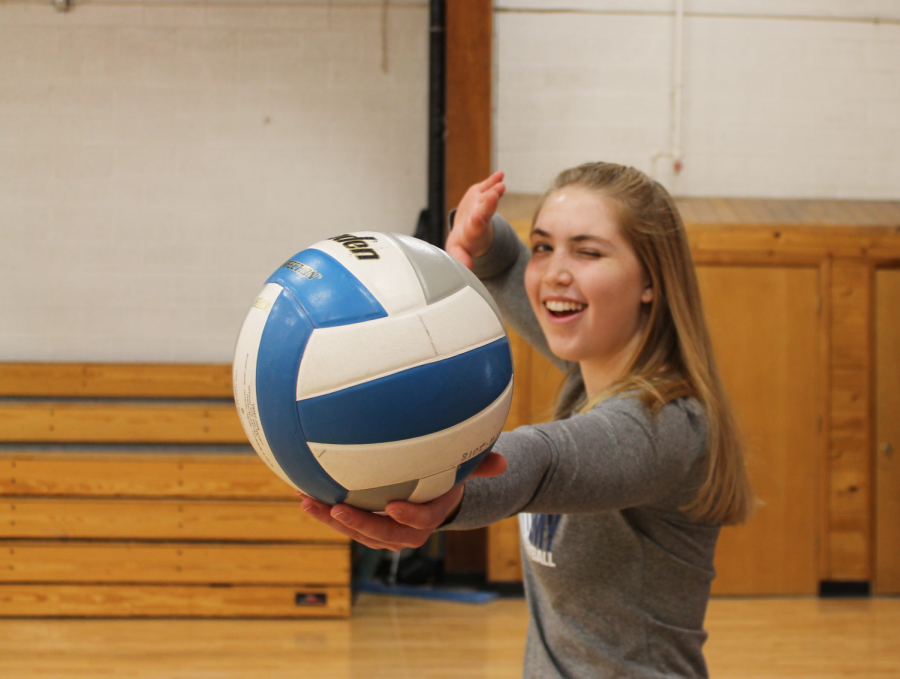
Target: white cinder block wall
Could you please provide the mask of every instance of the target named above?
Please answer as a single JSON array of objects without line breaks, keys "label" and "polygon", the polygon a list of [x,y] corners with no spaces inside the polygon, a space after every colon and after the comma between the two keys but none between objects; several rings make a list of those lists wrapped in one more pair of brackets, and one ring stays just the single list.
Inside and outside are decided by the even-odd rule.
[{"label": "white cinder block wall", "polygon": [[0,360],[230,362],[237,333],[257,290],[280,263],[313,241],[348,230],[367,228],[411,233],[426,202],[428,9],[425,1],[392,2],[387,18],[387,73],[382,70],[382,13],[380,0],[352,3],[211,4],[171,1],[87,3],[61,15],[48,2],[0,3]]},{"label": "white cinder block wall", "polygon": [[[657,176],[676,195],[817,198],[900,199],[900,4],[895,0],[684,0],[683,172],[676,177],[668,160],[660,161]],[[498,0],[496,5],[497,61],[496,165],[506,171],[512,192],[541,193],[559,170],[588,160],[610,160],[650,170],[653,154],[671,149],[671,98],[675,0]]]},{"label": "white cinder block wall", "polygon": [[[57,14],[46,1],[8,0],[0,5],[0,360],[191,361],[228,362],[248,303],[269,273],[293,252],[337,231],[366,228],[411,232],[426,192],[428,8],[426,0],[390,0],[387,25],[387,72],[382,72],[382,0],[299,0],[228,2],[109,0],[78,5],[68,14]],[[658,176],[675,194],[790,197],[900,198],[900,7],[896,0],[685,0],[683,172],[675,177],[664,160]],[[513,192],[539,193],[559,170],[587,159],[607,159],[649,169],[652,154],[670,148],[673,0],[497,0],[495,158]]]}]

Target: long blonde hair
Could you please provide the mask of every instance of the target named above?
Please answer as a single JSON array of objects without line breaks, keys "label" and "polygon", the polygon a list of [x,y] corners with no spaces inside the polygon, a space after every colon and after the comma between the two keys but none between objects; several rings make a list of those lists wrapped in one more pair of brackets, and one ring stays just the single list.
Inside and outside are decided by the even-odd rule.
[{"label": "long blonde hair", "polygon": [[704,408],[709,422],[707,474],[694,499],[681,509],[696,520],[717,524],[735,524],[744,522],[752,512],[753,496],[746,473],[742,448],[728,401],[720,380],[702,307],[699,288],[682,219],[669,193],[657,182],[635,168],[608,163],[588,163],[562,172],[542,199],[535,214],[536,219],[546,199],[554,192],[573,185],[593,190],[611,199],[617,213],[618,224],[649,276],[654,293],[640,343],[623,377],[605,391],[590,398],[577,410],[585,412],[607,397],[628,392],[636,394],[652,412],[657,412],[667,403],[680,397],[694,397]]}]

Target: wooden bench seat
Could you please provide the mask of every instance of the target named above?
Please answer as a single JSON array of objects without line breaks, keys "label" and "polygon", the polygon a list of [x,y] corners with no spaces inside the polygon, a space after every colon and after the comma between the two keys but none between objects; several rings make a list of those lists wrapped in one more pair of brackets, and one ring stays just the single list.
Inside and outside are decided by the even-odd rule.
[{"label": "wooden bench seat", "polygon": [[232,398],[229,366],[0,364],[0,615],[286,617],[349,615],[350,569],[349,541],[303,514],[294,492],[253,453],[241,429]]}]

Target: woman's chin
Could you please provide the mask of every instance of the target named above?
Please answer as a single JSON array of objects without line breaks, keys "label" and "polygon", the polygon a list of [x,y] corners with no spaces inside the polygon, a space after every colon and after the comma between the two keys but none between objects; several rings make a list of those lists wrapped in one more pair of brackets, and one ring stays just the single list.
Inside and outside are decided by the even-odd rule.
[{"label": "woman's chin", "polygon": [[561,346],[550,343],[550,351],[559,359],[570,362],[579,362],[581,359],[581,353],[568,346]]}]

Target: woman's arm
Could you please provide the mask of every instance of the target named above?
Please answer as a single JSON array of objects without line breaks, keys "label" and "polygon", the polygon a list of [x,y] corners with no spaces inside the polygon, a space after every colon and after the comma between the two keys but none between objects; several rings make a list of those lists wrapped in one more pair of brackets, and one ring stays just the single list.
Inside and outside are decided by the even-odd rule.
[{"label": "woman's arm", "polygon": [[541,513],[591,513],[640,506],[654,506],[675,509],[690,499],[703,475],[707,427],[705,417],[697,402],[681,400],[670,403],[656,416],[650,414],[637,398],[622,397],[608,399],[587,413],[540,425],[526,426],[501,436],[494,448],[507,459],[507,471],[494,479],[476,479],[467,484],[460,508],[449,528],[465,529],[486,525],[522,511]]},{"label": "woman's arm", "polygon": [[[302,503],[303,510],[342,533],[369,546],[394,550],[421,545],[436,528],[465,529],[484,526],[522,511],[545,513],[589,513],[647,505],[675,509],[689,500],[703,477],[707,427],[701,408],[693,401],[679,400],[666,405],[657,416],[652,416],[637,398],[613,398],[582,415],[542,425],[527,426],[502,434],[495,447],[505,458],[504,464],[495,453],[475,472],[478,476],[430,503],[419,505],[396,501],[388,504],[384,517],[343,505],[327,506],[307,498]],[[447,516],[454,518],[441,527]]]}]

